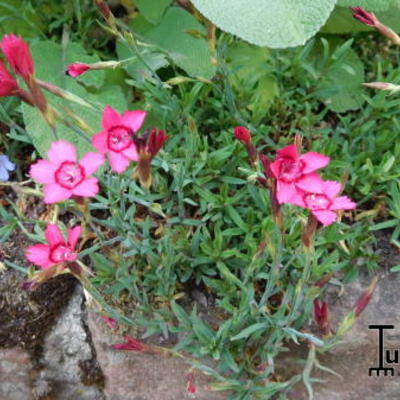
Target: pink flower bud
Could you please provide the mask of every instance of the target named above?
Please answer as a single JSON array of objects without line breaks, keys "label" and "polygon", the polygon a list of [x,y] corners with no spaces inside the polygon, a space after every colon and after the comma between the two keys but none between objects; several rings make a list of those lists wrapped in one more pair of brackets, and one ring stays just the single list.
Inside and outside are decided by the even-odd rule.
[{"label": "pink flower bud", "polygon": [[9,72],[1,61],[0,62],[0,97],[5,96],[11,96],[15,95],[19,88],[19,86],[15,79],[13,77]]},{"label": "pink flower bud", "polygon": [[105,322],[109,329],[113,330],[114,331],[118,330],[118,323],[115,319],[108,316],[103,316],[105,315],[101,316],[102,320]]},{"label": "pink flower bud", "polygon": [[196,392],[197,391],[194,380],[194,373],[192,372],[188,374],[187,375],[187,383],[186,387],[187,391],[190,395],[194,395]]},{"label": "pink flower bud", "polygon": [[68,75],[75,78],[83,74],[89,70],[90,68],[91,67],[87,64],[81,63],[74,63],[69,65],[68,65],[66,73]]},{"label": "pink flower bud", "polygon": [[367,12],[364,8],[360,7],[351,7],[352,15],[354,18],[367,25],[375,27],[378,21],[375,15],[372,13]]},{"label": "pink flower bud", "polygon": [[28,45],[22,38],[17,36],[13,34],[5,35],[0,43],[0,47],[7,59],[11,67],[16,74],[20,76],[26,81],[33,75],[34,71],[34,63]]},{"label": "pink flower bud", "polygon": [[324,333],[328,333],[329,331],[329,311],[327,303],[323,302],[322,303],[319,299],[315,299],[314,302],[314,319],[320,330],[324,332]]},{"label": "pink flower bud", "polygon": [[234,134],[236,138],[244,144],[246,145],[246,144],[250,143],[251,139],[251,135],[250,131],[246,128],[242,126],[238,126],[234,128]]},{"label": "pink flower bud", "polygon": [[373,294],[378,282],[378,278],[376,277],[375,277],[369,287],[363,291],[361,295],[357,300],[354,306],[354,310],[356,318],[357,317],[359,317],[361,313],[362,313],[369,303],[372,298]]}]

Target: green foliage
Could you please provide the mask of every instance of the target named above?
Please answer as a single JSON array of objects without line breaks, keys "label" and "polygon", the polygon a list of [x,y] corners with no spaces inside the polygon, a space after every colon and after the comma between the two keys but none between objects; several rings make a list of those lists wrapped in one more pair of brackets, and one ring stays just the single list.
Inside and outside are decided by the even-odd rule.
[{"label": "green foliage", "polygon": [[336,1],[328,0],[301,0],[291,3],[273,0],[256,0],[250,3],[244,0],[227,0],[215,2],[204,0],[192,0],[197,9],[222,30],[234,34],[251,43],[261,46],[267,46],[273,48],[279,48],[292,47],[304,44],[307,40],[315,34],[326,21],[334,6]]},{"label": "green foliage", "polygon": [[268,49],[253,46],[243,42],[230,47],[226,55],[231,72],[231,81],[234,88],[239,103],[246,105],[252,114],[252,122],[256,124],[263,118],[274,99],[279,93],[278,84],[271,71],[270,63],[268,63],[269,53]]},{"label": "green foliage", "polygon": [[[50,95],[47,96],[48,100],[59,107],[66,107],[84,121],[90,127],[90,132],[86,133],[78,127],[74,129],[59,123],[57,127],[57,136],[68,140],[76,145],[80,154],[92,149],[90,142],[90,135],[100,131],[101,109],[108,104],[112,104],[117,110],[122,111],[126,108],[126,101],[120,88],[111,86],[101,87],[104,80],[104,71],[98,71],[80,77],[79,81],[85,84],[87,88],[65,74],[66,67],[70,63],[79,61],[84,62],[94,62],[100,59],[96,56],[88,56],[79,44],[73,43],[64,46],[48,41],[40,41],[31,44],[31,51],[35,61],[36,73],[38,78],[56,85],[78,96],[88,102],[91,107],[84,107],[80,104],[68,102]],[[23,104],[23,116],[27,131],[40,155],[45,156],[51,142],[55,140],[54,134],[38,111],[30,106]],[[67,112],[63,110],[62,115],[69,120]]]},{"label": "green foliage", "polygon": [[[198,76],[209,79],[215,74],[215,67],[211,62],[211,57],[207,43],[204,37],[206,34],[206,30],[193,16],[183,9],[176,7],[170,7],[157,25],[150,24],[141,14],[134,19],[131,25],[133,31],[141,37],[144,41],[153,45],[155,50],[164,54],[170,59],[179,67],[186,71],[188,75],[196,77]],[[152,57],[151,62],[153,67],[159,67],[164,65],[164,61],[159,64],[154,64]]]},{"label": "green foliage", "polygon": [[357,55],[351,48],[352,41],[342,43],[335,40],[330,40],[322,39],[312,51],[306,61],[309,63],[307,70],[311,72],[316,82],[316,86],[314,95],[321,100],[332,110],[336,112],[343,112],[360,108],[364,101],[362,84],[364,81],[364,67],[362,62]]}]

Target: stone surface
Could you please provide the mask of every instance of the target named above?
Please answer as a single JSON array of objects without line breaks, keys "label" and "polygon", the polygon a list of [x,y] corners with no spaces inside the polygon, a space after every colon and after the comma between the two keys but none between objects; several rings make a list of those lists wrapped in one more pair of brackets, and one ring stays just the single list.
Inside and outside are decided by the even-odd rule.
[{"label": "stone surface", "polygon": [[55,399],[94,400],[104,400],[102,390],[98,386],[102,377],[99,367],[97,379],[89,380],[88,385],[84,384],[87,368],[96,368],[94,351],[91,346],[91,341],[85,327],[85,321],[86,313],[82,306],[83,299],[81,286],[77,286],[67,306],[44,341],[40,363],[43,367],[35,380],[34,393],[39,397],[51,394]]},{"label": "stone surface", "polygon": [[[395,329],[385,331],[385,348],[400,349],[400,298],[399,294],[400,282],[400,275],[383,271],[373,297],[370,303],[352,329],[336,347],[326,354],[318,355],[320,363],[340,374],[342,379],[316,369],[311,376],[325,380],[324,384],[315,386],[314,399],[323,400],[374,400],[378,399],[393,400],[400,400],[400,365],[394,366],[396,376],[369,376],[369,368],[377,366],[378,354],[378,336],[377,331],[368,329],[369,324],[385,324],[394,325]],[[345,286],[343,293],[335,299],[333,293],[329,297],[330,307],[334,328],[343,316],[353,308],[355,302],[364,288],[369,285],[371,278],[364,277],[353,283]],[[303,387],[297,387],[291,394],[291,399],[302,400],[309,399]],[[306,358],[306,349],[297,349],[292,356]]]},{"label": "stone surface", "polygon": [[[120,335],[112,334],[97,314],[89,313],[88,320],[93,342],[96,348],[98,361],[106,378],[104,392],[108,400],[182,400],[191,398],[186,389],[186,376],[191,366],[179,359],[133,352],[134,351],[118,351],[111,348],[112,344],[119,343],[123,341]],[[210,382],[202,373],[195,373],[195,380],[197,391],[195,398],[199,400],[222,400],[227,398],[226,393],[211,392],[207,387]]]},{"label": "stone surface", "polygon": [[32,385],[31,374],[32,366],[29,354],[26,351],[17,349],[0,349],[0,400],[33,400],[31,389]]}]

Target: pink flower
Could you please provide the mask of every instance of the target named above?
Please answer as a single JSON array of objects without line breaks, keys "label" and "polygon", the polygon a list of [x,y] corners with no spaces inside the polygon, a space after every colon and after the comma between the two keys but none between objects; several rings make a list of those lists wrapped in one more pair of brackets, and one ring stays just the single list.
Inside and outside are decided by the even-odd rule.
[{"label": "pink flower", "polygon": [[346,196],[338,196],[342,189],[342,185],[338,182],[334,181],[323,181],[320,187],[317,191],[313,192],[298,191],[296,195],[293,199],[293,204],[310,210],[314,217],[325,226],[332,224],[337,218],[336,210],[348,210],[353,209],[357,206],[351,199]]},{"label": "pink flower", "polygon": [[102,154],[107,154],[112,170],[116,172],[121,173],[127,169],[130,162],[138,160],[138,154],[136,146],[133,140],[133,136],[140,128],[146,116],[146,112],[141,110],[129,111],[124,112],[121,117],[114,109],[107,105],[103,111],[102,126],[103,130],[92,138],[92,145]]},{"label": "pink flower", "polygon": [[270,169],[277,181],[277,198],[279,203],[291,203],[293,198],[296,194],[298,189],[310,192],[317,191],[321,186],[322,179],[315,171],[326,166],[330,161],[329,157],[313,152],[309,152],[299,156],[296,145],[290,145],[277,151],[277,156],[274,162],[270,163]]},{"label": "pink flower", "polygon": [[81,63],[74,63],[68,65],[66,73],[70,76],[75,78],[76,77],[81,75],[88,71],[90,68],[91,67],[87,64]]},{"label": "pink flower", "polygon": [[236,138],[237,139],[244,144],[246,144],[250,143],[251,139],[251,135],[250,131],[246,128],[242,126],[238,126],[234,128],[234,135]]},{"label": "pink flower", "polygon": [[44,190],[44,202],[47,204],[56,203],[67,199],[72,196],[85,197],[90,197],[96,195],[99,191],[97,178],[90,177],[104,162],[104,158],[101,154],[90,152],[86,153],[78,164],[76,150],[72,144],[64,140],[60,140],[52,143],[47,155],[50,160],[40,160],[31,166],[30,170],[30,174],[34,180],[45,185]]},{"label": "pink flower", "polygon": [[10,65],[16,74],[20,76],[27,81],[34,72],[34,64],[29,48],[28,44],[20,37],[13,34],[9,34],[4,36],[0,44],[0,47],[5,55]]},{"label": "pink flower", "polygon": [[16,81],[1,61],[0,62],[0,97],[3,96],[10,96],[15,95],[16,91],[18,91],[19,87],[18,83]]},{"label": "pink flower", "polygon": [[75,249],[78,240],[81,232],[81,227],[77,226],[68,230],[68,240],[66,241],[62,235],[59,228],[54,224],[48,224],[45,233],[46,240],[48,244],[38,244],[29,247],[26,251],[26,257],[29,261],[43,269],[47,269],[57,264],[75,261],[77,257],[77,253]]}]

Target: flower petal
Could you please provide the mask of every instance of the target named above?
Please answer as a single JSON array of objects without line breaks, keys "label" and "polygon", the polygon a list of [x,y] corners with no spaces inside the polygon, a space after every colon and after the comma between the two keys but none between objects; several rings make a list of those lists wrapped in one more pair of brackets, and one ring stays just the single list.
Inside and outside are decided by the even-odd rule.
[{"label": "flower petal", "polygon": [[9,174],[6,168],[5,168],[1,166],[0,167],[0,181],[8,181],[9,179]]},{"label": "flower petal", "polygon": [[34,264],[43,268],[44,269],[48,268],[53,265],[55,263],[51,261],[49,257],[50,251],[50,247],[46,245],[42,244],[36,244],[36,245],[28,247],[28,248],[25,253],[27,259]]},{"label": "flower petal", "polygon": [[101,131],[101,132],[97,134],[92,137],[92,144],[100,153],[105,154],[109,149],[108,150],[107,137],[107,132],[105,131]]},{"label": "flower petal", "polygon": [[65,241],[59,228],[57,225],[51,223],[49,224],[48,224],[45,232],[45,236],[47,241],[50,246],[51,247],[55,246],[61,243],[65,243]]},{"label": "flower petal", "polygon": [[55,180],[54,175],[57,169],[57,165],[56,165],[49,161],[45,160],[38,160],[35,164],[31,165],[29,174],[37,182],[45,184],[54,183]]},{"label": "flower petal", "polygon": [[282,159],[278,159],[273,162],[269,164],[270,171],[272,172],[273,176],[277,179],[279,178],[282,161]]},{"label": "flower petal", "polygon": [[108,154],[109,160],[112,170],[118,173],[122,173],[123,172],[128,168],[130,161],[130,160],[121,153],[110,151]]},{"label": "flower petal", "polygon": [[336,213],[332,211],[328,211],[323,210],[325,211],[312,211],[312,214],[325,226],[329,225],[336,221],[337,217]]},{"label": "flower petal", "polygon": [[98,153],[91,152],[87,152],[83,157],[79,163],[84,169],[86,173],[87,176],[93,173],[103,164],[105,160],[103,155]]},{"label": "flower petal", "polygon": [[340,182],[334,181],[324,181],[323,186],[323,190],[327,197],[331,199],[335,198],[340,192],[342,189],[342,185]]},{"label": "flower petal", "polygon": [[76,226],[76,227],[68,229],[68,242],[72,249],[75,249],[77,243],[80,235],[81,233],[81,226]]},{"label": "flower petal", "polygon": [[123,114],[121,119],[122,125],[130,127],[135,133],[140,129],[145,119],[147,114],[145,111],[139,110],[136,110],[132,111],[127,111]]},{"label": "flower petal", "polygon": [[76,162],[77,157],[76,154],[76,150],[73,144],[64,140],[60,140],[52,143],[49,150],[47,154],[50,161],[57,165],[58,165],[65,161],[69,161]]},{"label": "flower petal", "polygon": [[98,179],[96,178],[87,178],[72,190],[73,195],[85,197],[91,197],[96,195],[99,191],[98,183]]},{"label": "flower petal", "polygon": [[292,145],[287,146],[277,151],[278,158],[291,158],[294,160],[295,160],[299,157],[298,152],[296,145],[292,144]]},{"label": "flower petal", "polygon": [[286,183],[278,180],[277,185],[277,199],[280,204],[287,203],[291,203],[292,199],[296,194],[296,188],[294,184],[292,183]]},{"label": "flower petal", "polygon": [[333,200],[333,203],[330,208],[332,210],[348,210],[356,208],[357,204],[350,199],[349,197],[345,196],[341,196],[336,198]]},{"label": "flower petal", "polygon": [[323,193],[324,186],[324,182],[320,176],[318,174],[314,173],[310,173],[303,176],[296,182],[296,186],[300,188],[302,190],[309,193]]},{"label": "flower petal", "polygon": [[117,111],[115,110],[111,107],[107,105],[104,109],[103,111],[102,120],[102,125],[103,129],[107,131],[112,127],[116,125],[120,125],[121,123],[121,118]]},{"label": "flower petal", "polygon": [[50,204],[60,202],[70,198],[72,194],[71,190],[64,188],[56,183],[52,183],[46,185],[43,190],[44,190],[44,201],[46,204]]},{"label": "flower petal", "polygon": [[138,153],[135,144],[132,144],[126,149],[122,151],[122,154],[127,158],[133,161],[138,161]]},{"label": "flower petal", "polygon": [[330,161],[330,158],[324,155],[314,152],[309,152],[300,156],[300,160],[304,163],[303,173],[307,174],[315,171],[328,165]]}]

